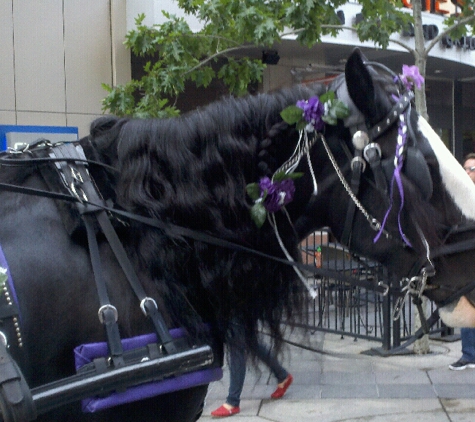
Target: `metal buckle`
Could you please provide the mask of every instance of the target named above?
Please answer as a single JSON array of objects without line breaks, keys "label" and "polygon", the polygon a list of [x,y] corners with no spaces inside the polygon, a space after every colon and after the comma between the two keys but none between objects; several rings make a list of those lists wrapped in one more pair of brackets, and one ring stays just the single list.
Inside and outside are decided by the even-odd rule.
[{"label": "metal buckle", "polygon": [[156,301],[152,298],[148,297],[145,297],[140,303],[140,307],[145,316],[148,316],[148,312],[146,308],[145,309],[145,305],[147,302],[152,303],[152,304],[156,311],[158,308]]},{"label": "metal buckle", "polygon": [[78,186],[76,189],[76,184],[73,180],[70,185],[71,190],[75,197],[82,203],[84,202],[82,201],[88,201],[88,198],[83,189],[80,187]]},{"label": "metal buckle", "polygon": [[359,156],[355,156],[351,161],[351,167],[352,171],[355,171],[355,167],[358,162],[361,164],[362,168],[361,172],[363,173],[365,171],[366,167],[366,162],[363,158]]},{"label": "metal buckle", "polygon": [[369,158],[368,156],[368,150],[371,149],[375,149],[377,152],[380,159],[382,155],[380,145],[377,143],[374,142],[369,144],[364,148],[363,153],[363,155],[366,161],[371,162],[370,156]]},{"label": "metal buckle", "polygon": [[107,304],[102,306],[101,306],[98,311],[98,315],[99,321],[103,324],[104,324],[104,320],[103,313],[106,309],[109,309],[113,311],[115,320],[117,323],[118,317],[118,312],[116,308],[112,305],[111,304]]},{"label": "metal buckle", "polygon": [[80,172],[75,168],[70,166],[70,167],[72,178],[82,184],[84,181]]}]

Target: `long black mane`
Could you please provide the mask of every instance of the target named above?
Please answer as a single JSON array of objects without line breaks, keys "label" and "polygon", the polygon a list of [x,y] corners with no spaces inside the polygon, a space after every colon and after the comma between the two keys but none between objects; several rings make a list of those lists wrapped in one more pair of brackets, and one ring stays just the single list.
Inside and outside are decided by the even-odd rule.
[{"label": "long black mane", "polygon": [[[280,257],[285,257],[269,223],[258,229],[250,216],[250,200],[246,195],[246,185],[272,172],[288,158],[295,147],[297,132],[281,121],[280,111],[297,100],[321,93],[325,88],[318,86],[318,90],[302,87],[240,99],[229,98],[178,118],[158,120],[99,119],[91,128],[92,140],[102,159],[116,167],[119,175],[116,182],[117,205],[129,211],[205,232]],[[292,268],[259,257],[177,237],[172,231],[164,232],[132,222],[129,231],[129,248],[140,268],[146,268],[149,274],[162,288],[165,302],[174,324],[192,329],[202,320],[213,323],[224,331],[230,318],[237,317],[245,326],[250,347],[254,342],[259,321],[269,329],[278,348],[282,342],[281,321],[292,316],[292,309],[300,308],[299,286]],[[278,227],[285,246],[294,257],[298,260],[298,237],[284,215],[278,215]],[[207,304],[193,299],[207,297]]]}]

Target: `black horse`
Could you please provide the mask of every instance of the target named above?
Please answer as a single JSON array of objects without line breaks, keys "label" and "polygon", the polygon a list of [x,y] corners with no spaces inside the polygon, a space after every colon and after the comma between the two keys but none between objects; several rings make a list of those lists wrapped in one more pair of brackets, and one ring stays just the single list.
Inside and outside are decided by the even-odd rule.
[{"label": "black horse", "polygon": [[[326,86],[298,86],[287,90],[240,99],[229,98],[178,118],[166,120],[136,120],[105,117],[93,122],[90,135],[79,141],[108,216],[147,297],[154,298],[167,328],[182,327],[193,345],[212,344],[217,365],[221,364],[224,333],[231,317],[243,321],[248,349],[255,348],[258,325],[268,330],[277,351],[282,344],[281,321],[293,318],[293,310],[301,307],[301,284],[292,266],[265,256],[298,260],[298,242],[310,231],[327,224],[352,250],[383,262],[403,278],[429,271],[429,249],[443,244],[448,228],[475,216],[472,205],[465,210],[465,203],[475,204],[475,190],[462,170],[427,123],[410,110],[410,99],[400,100],[406,93],[386,70],[377,65],[366,64],[358,50],[349,57],[345,73],[330,86],[351,111],[350,117],[327,126],[304,147],[296,170],[304,173],[295,183],[294,199],[258,229],[249,212],[253,202],[245,190],[248,185],[273,174],[289,161],[301,139],[295,126],[283,122],[279,112],[300,100],[325,93]],[[118,331],[123,339],[154,332],[154,324],[144,317],[132,288],[98,223],[87,224],[97,209],[85,211],[88,196],[79,185],[73,161],[81,164],[81,158],[65,159],[46,143],[42,142],[28,151],[4,154],[0,176],[0,240],[14,287],[10,286],[9,299],[20,308],[16,321],[3,320],[11,352],[31,389],[74,374],[73,350],[77,345],[105,341],[104,328],[96,317],[100,306],[88,244],[95,237],[110,303],[118,310]],[[193,421],[199,418],[207,388],[206,383],[83,415],[77,402],[39,415],[37,420],[88,421]],[[351,170],[363,164],[349,165],[352,157],[361,155],[351,142],[353,131],[376,127],[393,112],[394,116],[370,139],[380,145],[381,156],[363,171]],[[396,188],[391,195],[391,164],[395,155],[399,115],[406,116],[410,134],[401,175],[405,201],[399,219],[398,212],[402,197]],[[435,265],[438,293],[426,292],[441,303],[457,288],[471,282],[461,273],[458,281],[450,278],[451,259]],[[355,204],[335,172],[336,166],[353,185]],[[392,200],[393,206],[384,228],[380,224]],[[60,178],[72,181],[70,190],[60,184]],[[377,242],[372,242],[377,228],[384,233]],[[12,185],[25,189],[19,194]],[[73,197],[79,205],[64,198]]]}]

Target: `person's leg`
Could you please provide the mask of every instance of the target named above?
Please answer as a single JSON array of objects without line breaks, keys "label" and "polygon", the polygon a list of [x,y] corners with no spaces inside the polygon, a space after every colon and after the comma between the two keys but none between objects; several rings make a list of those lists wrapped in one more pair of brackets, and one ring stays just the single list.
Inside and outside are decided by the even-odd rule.
[{"label": "person's leg", "polygon": [[461,333],[462,355],[462,359],[468,362],[475,363],[475,328],[461,328]]},{"label": "person's leg", "polygon": [[240,412],[240,399],[244,383],[246,372],[246,360],[247,358],[244,337],[243,327],[236,323],[231,323],[226,333],[226,342],[228,350],[228,358],[230,378],[230,383],[228,391],[228,395],[224,404],[210,413],[215,417],[224,417],[231,416]]},{"label": "person's leg", "polygon": [[234,343],[228,345],[229,359],[230,383],[226,403],[234,407],[238,407],[240,404],[240,398],[245,380],[246,370],[246,354],[243,345],[240,346]]},{"label": "person's leg", "polygon": [[275,355],[271,350],[259,343],[257,350],[257,354],[258,358],[262,360],[269,368],[273,374],[276,378],[278,383],[276,390],[271,394],[271,399],[278,399],[282,398],[293,381],[293,378],[281,364],[280,364]]},{"label": "person's leg", "polygon": [[270,349],[258,342],[257,352],[257,356],[261,361],[267,365],[273,374],[276,378],[278,383],[282,383],[289,375],[287,371],[279,362],[275,356]]}]

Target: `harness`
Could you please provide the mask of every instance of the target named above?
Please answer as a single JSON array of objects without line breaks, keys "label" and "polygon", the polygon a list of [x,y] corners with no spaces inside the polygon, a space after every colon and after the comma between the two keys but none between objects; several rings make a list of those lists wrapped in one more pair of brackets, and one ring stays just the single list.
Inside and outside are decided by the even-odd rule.
[{"label": "harness", "polygon": [[[154,299],[147,296],[135,271],[110,221],[107,211],[113,205],[103,200],[86,166],[88,162],[80,145],[71,143],[55,144],[54,148],[47,142],[40,142],[35,147],[48,151],[49,157],[32,159],[41,162],[53,161],[62,181],[69,194],[54,194],[54,192],[38,191],[34,194],[58,199],[65,195],[72,198],[86,229],[90,257],[100,305],[98,312],[99,321],[104,327],[107,341],[99,348],[104,352],[97,355],[97,349],[84,344],[79,353],[91,362],[82,362],[77,374],[30,390],[17,364],[11,357],[5,335],[1,337],[0,346],[0,408],[4,422],[36,420],[37,415],[72,402],[86,399],[86,410],[91,411],[172,391],[198,385],[202,385],[221,378],[222,372],[220,367],[212,367],[214,360],[213,349],[208,345],[193,345],[183,331],[170,333]],[[135,339],[121,339],[117,322],[119,313],[109,299],[98,246],[96,228],[104,234],[138,300],[139,307],[154,329],[154,335]],[[0,307],[3,317],[12,316],[17,323],[18,309],[17,304],[8,304],[5,311]],[[132,393],[119,399],[114,394],[105,400],[104,393],[121,392],[127,390]],[[19,160],[2,159],[4,163],[20,165]],[[18,187],[20,192],[33,194],[26,188]],[[88,397],[100,395],[98,399]]]}]

